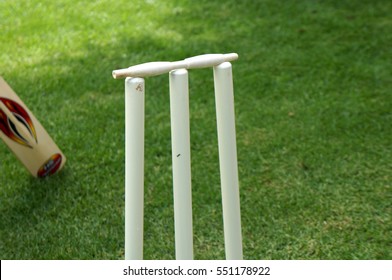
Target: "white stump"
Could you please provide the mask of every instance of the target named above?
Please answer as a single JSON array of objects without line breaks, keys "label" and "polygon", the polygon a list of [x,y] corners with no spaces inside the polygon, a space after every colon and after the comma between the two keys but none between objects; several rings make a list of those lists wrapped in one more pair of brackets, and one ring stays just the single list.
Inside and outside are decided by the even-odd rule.
[{"label": "white stump", "polygon": [[192,218],[192,202],[191,179],[191,166],[190,143],[189,108],[188,70],[184,69],[170,71],[170,100],[171,122],[172,152],[173,176],[174,215],[175,223],[175,241],[176,259],[180,260],[189,259],[193,259],[193,241]]},{"label": "white stump", "polygon": [[144,117],[144,88],[145,84],[143,78],[127,78],[125,81],[125,135],[126,141],[125,150],[126,154],[125,169],[125,260],[139,260],[143,259],[143,227],[144,205]]},{"label": "white stump", "polygon": [[242,247],[241,221],[240,210],[239,184],[238,173],[236,143],[235,120],[233,86],[232,67],[230,62],[226,62],[214,67],[214,79],[216,107],[218,134],[219,148],[219,154],[221,181],[223,216],[225,241],[226,259],[234,260],[243,258]]}]

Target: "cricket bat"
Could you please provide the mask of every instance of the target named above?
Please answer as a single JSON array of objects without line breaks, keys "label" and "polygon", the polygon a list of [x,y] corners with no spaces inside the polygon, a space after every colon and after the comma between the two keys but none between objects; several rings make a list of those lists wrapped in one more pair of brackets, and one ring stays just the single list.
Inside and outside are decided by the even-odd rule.
[{"label": "cricket bat", "polygon": [[43,178],[56,173],[62,169],[67,159],[40,123],[8,84],[0,76],[0,137],[26,168],[34,177]]}]

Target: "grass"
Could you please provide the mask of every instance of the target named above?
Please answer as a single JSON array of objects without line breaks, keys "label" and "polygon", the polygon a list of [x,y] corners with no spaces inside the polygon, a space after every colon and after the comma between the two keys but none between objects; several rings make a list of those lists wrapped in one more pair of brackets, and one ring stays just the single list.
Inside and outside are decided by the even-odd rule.
[{"label": "grass", "polygon": [[[0,73],[35,114],[69,159],[65,170],[56,176],[43,180],[32,179],[4,144],[0,146],[0,259],[122,259],[124,255],[124,111],[123,82],[111,79],[111,70],[143,62],[158,60],[175,60],[202,53],[238,52],[241,58],[234,63],[237,137],[241,192],[244,257],[248,259],[392,259],[391,182],[392,158],[392,91],[391,44],[392,40],[391,1],[366,1],[274,1],[270,0],[220,1],[64,1],[7,1],[0,2]],[[210,70],[191,71],[190,92],[195,259],[224,259],[224,252],[220,189],[212,74]],[[147,79],[146,108],[145,259],[174,259],[174,252],[168,83],[166,75]]]}]

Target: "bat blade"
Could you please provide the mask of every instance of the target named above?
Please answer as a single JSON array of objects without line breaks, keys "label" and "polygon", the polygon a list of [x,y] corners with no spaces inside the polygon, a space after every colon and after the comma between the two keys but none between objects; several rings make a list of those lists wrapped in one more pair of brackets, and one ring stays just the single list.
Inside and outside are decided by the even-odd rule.
[{"label": "bat blade", "polygon": [[9,148],[22,163],[31,174],[35,177],[43,178],[56,173],[62,169],[66,161],[65,156],[37,119],[7,83],[0,76],[0,137]]}]

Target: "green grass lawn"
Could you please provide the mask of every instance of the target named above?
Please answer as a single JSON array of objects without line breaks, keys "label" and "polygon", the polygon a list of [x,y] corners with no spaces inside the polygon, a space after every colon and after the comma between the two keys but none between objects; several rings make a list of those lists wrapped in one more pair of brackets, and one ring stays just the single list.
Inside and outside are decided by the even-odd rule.
[{"label": "green grass lawn", "polygon": [[[198,54],[237,52],[241,58],[233,63],[244,252],[245,259],[392,259],[392,65],[392,40],[391,1],[383,0],[276,1],[272,0],[171,1],[52,1],[48,0],[16,1],[0,1],[0,73],[29,107],[62,149],[69,161],[62,173],[44,180],[33,179],[4,144],[0,144],[0,259],[124,259],[124,82],[111,78],[111,70],[145,62],[159,60],[177,60]],[[224,259],[224,249],[212,70],[190,70],[190,95],[195,259]],[[174,238],[168,76],[146,78],[145,259],[174,259]]]}]

